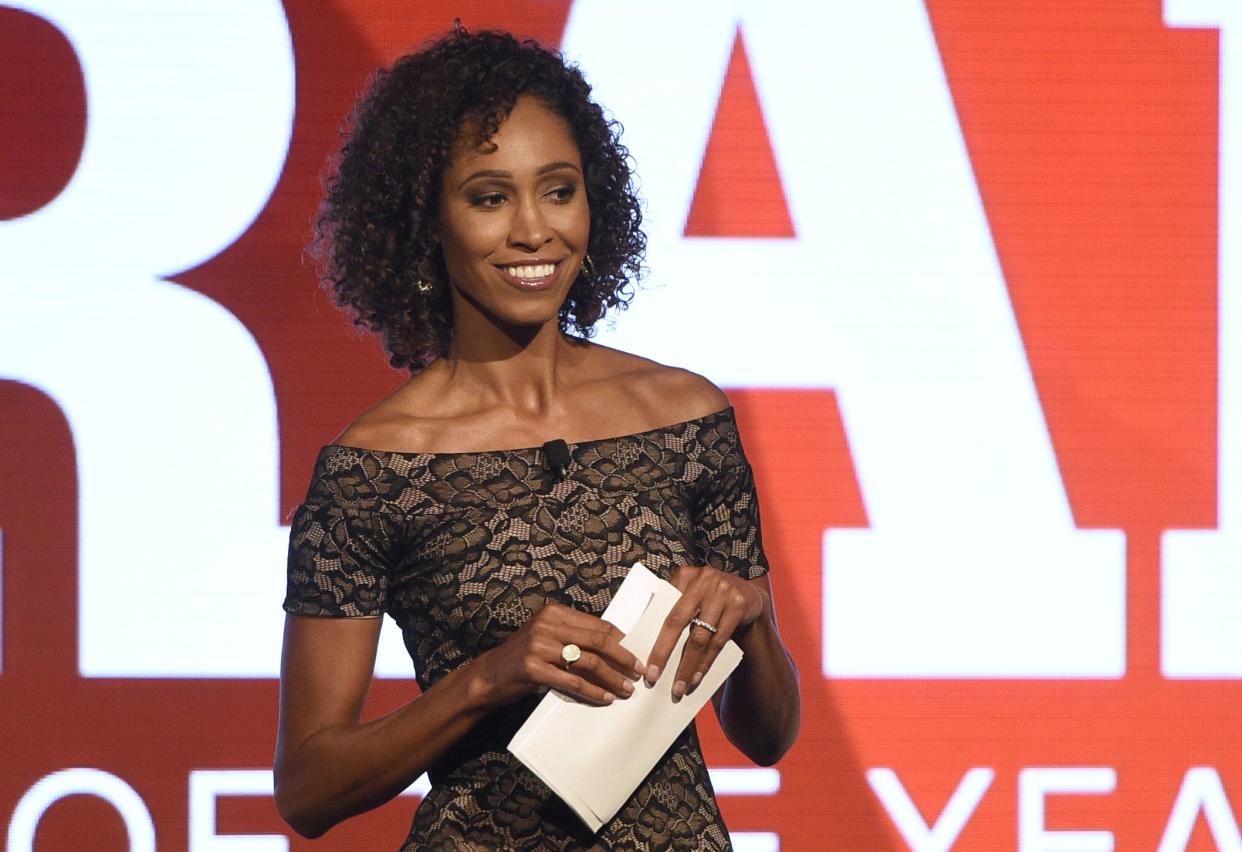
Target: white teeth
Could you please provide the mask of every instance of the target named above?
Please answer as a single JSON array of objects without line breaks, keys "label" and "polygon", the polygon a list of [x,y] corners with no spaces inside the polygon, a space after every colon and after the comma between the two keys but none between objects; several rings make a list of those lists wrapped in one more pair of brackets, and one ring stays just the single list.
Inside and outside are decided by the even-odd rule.
[{"label": "white teeth", "polygon": [[553,274],[555,268],[555,264],[540,264],[534,265],[511,266],[505,267],[506,272],[515,277],[523,279],[536,279],[548,277]]}]

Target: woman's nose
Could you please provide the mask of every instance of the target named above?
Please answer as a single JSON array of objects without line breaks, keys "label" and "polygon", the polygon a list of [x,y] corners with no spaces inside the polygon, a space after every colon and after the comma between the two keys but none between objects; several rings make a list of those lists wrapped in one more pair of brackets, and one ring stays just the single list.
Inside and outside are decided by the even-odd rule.
[{"label": "woman's nose", "polygon": [[519,202],[510,226],[509,244],[535,251],[551,239],[551,230],[536,200],[530,199]]}]

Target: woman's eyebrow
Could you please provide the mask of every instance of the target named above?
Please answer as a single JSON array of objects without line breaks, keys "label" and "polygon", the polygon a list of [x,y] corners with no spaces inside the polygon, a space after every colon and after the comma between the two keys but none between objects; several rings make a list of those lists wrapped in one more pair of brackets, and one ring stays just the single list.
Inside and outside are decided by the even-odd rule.
[{"label": "woman's eyebrow", "polygon": [[511,172],[501,170],[489,169],[483,169],[473,173],[463,180],[459,185],[459,189],[476,178],[483,177],[490,177],[506,179],[512,179],[513,176]]},{"label": "woman's eyebrow", "polygon": [[570,169],[574,171],[581,171],[576,165],[567,161],[556,161],[544,165],[538,169],[537,174],[541,175],[551,171],[563,169]]},{"label": "woman's eyebrow", "polygon": [[[488,177],[512,180],[513,175],[510,171],[491,169],[482,169],[471,174],[459,184],[459,189],[474,179],[482,177]],[[555,161],[541,166],[535,174],[540,175],[562,169],[570,169],[580,173],[579,166],[567,161]]]}]

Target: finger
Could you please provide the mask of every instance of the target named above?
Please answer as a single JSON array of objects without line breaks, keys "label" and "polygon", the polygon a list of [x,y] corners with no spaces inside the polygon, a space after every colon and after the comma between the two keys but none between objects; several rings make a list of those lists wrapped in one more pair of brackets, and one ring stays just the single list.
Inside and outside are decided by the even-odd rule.
[{"label": "finger", "polygon": [[561,668],[621,698],[628,698],[634,691],[634,682],[636,678],[631,674],[619,672],[603,658],[593,652],[583,651],[578,659],[570,663],[560,663]]},{"label": "finger", "polygon": [[535,615],[534,620],[540,622],[543,627],[557,628],[562,626],[586,630],[597,629],[605,631],[618,640],[624,636],[619,629],[610,623],[594,615],[559,604],[548,604]]},{"label": "finger", "polygon": [[574,671],[547,663],[537,673],[538,679],[553,689],[588,703],[599,705],[607,705],[613,703],[617,697],[615,693]]},{"label": "finger", "polygon": [[718,625],[717,633],[713,635],[703,655],[694,670],[687,685],[687,694],[694,691],[715,662],[720,652],[731,637],[740,622],[741,614],[725,610],[722,614],[719,622],[710,622]]},{"label": "finger", "polygon": [[634,654],[619,644],[624,635],[615,626],[598,619],[593,619],[594,623],[583,626],[561,625],[549,631],[549,637],[563,648],[565,644],[574,643],[584,650],[590,650],[600,657],[618,674],[632,681],[642,676],[643,669],[639,660]]},{"label": "finger", "polygon": [[633,672],[636,678],[641,676],[643,667],[637,657],[619,644],[625,636],[616,626],[596,616],[558,604],[553,603],[547,605],[536,614],[531,627],[540,635],[558,638],[562,643],[573,642],[581,646],[599,651],[620,671],[627,673]]},{"label": "finger", "polygon": [[666,617],[648,658],[645,676],[648,686],[653,685],[659,678],[682,632],[699,608],[698,597],[686,592],[672,608]]},{"label": "finger", "polygon": [[[696,624],[692,621],[672,689],[674,698],[678,698],[685,693],[694,673],[706,670],[706,665],[702,662],[709,651],[715,635],[709,628]],[[700,621],[718,628],[724,613],[724,604],[717,600],[704,601],[703,606],[696,617]]]}]

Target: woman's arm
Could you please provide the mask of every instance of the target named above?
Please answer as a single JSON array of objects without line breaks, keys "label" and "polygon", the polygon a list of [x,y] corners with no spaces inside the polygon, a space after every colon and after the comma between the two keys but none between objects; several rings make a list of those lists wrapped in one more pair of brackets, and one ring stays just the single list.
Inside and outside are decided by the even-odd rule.
[{"label": "woman's arm", "polygon": [[[765,572],[754,579],[745,579],[767,565],[762,549],[758,501],[751,471],[739,441],[720,440],[728,432],[716,434],[714,450],[727,447],[728,458],[707,463],[707,454],[698,458],[710,468],[704,475],[700,503],[692,516],[699,559],[712,565],[679,567],[669,579],[684,594],[669,615],[647,662],[658,670],[647,672],[650,681],[665,667],[681,633],[695,617],[717,628],[714,634],[697,625],[691,628],[674,682],[674,696],[693,690],[728,639],[736,641],[745,657],[712,701],[727,738],[754,762],[768,766],[779,760],[795,742],[800,724],[800,697],[797,670],[778,633],[770,581]],[[701,411],[723,413],[730,400],[707,380],[692,375],[676,399],[665,400],[670,408],[691,399]]]},{"label": "woman's arm", "polygon": [[714,568],[685,566],[675,571],[671,582],[682,591],[682,597],[670,612],[649,658],[648,681],[653,683],[666,664],[683,629],[696,617],[718,629],[714,634],[699,626],[692,626],[678,666],[673,689],[674,696],[692,692],[730,638],[741,647],[745,657],[712,701],[727,738],[755,763],[768,766],[778,761],[795,742],[800,724],[800,697],[797,672],[777,629],[770,584],[767,575],[749,581]]},{"label": "woman's arm", "polygon": [[[361,712],[372,675],[381,619],[287,616],[281,678],[280,714],[275,763],[276,805],[283,818],[300,834],[316,838],[342,820],[382,804],[403,791],[489,712],[546,686],[599,705],[629,696],[639,675],[637,659],[618,644],[623,635],[604,620],[557,604],[548,604],[503,643],[442,678],[425,693],[385,716],[360,725]],[[579,645],[583,654],[569,672],[559,657],[568,642]]]},{"label": "woman's arm", "polygon": [[280,694],[280,715],[275,762],[275,795],[277,810],[300,835],[317,838],[342,819],[373,808],[399,794],[488,712],[484,699],[466,667],[450,674],[423,695],[382,718],[358,724],[372,675],[381,619],[290,616],[286,618]]},{"label": "woman's arm", "polygon": [[754,762],[764,766],[776,763],[795,742],[800,726],[800,690],[797,670],[778,633],[769,577],[765,575],[747,582],[764,594],[764,611],[750,627],[736,633],[732,637],[744,652],[743,660],[713,698],[714,708],[728,739]]}]

